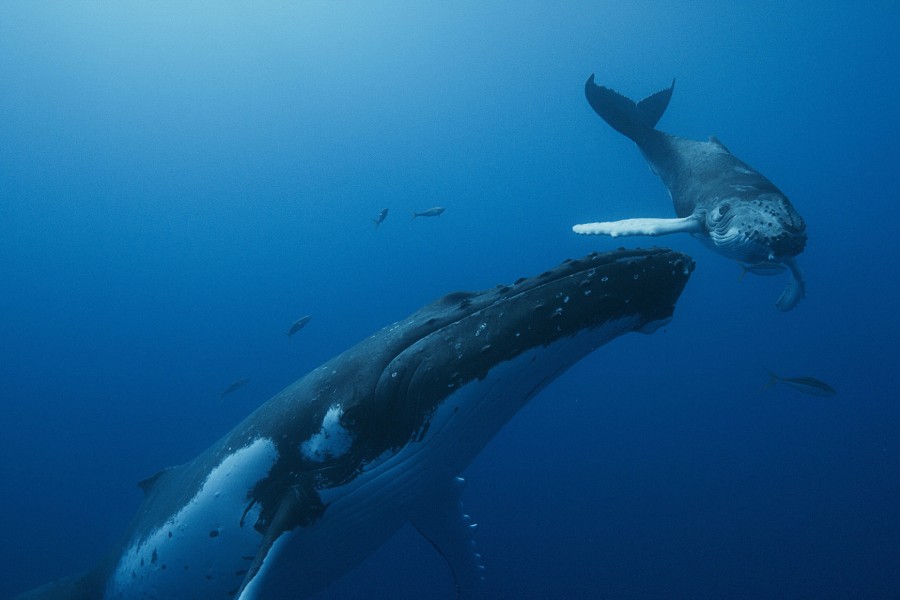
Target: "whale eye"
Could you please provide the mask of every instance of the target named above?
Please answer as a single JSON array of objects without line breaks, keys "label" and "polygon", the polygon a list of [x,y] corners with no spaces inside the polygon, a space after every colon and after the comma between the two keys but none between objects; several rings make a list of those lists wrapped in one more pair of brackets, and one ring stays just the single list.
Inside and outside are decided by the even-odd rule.
[{"label": "whale eye", "polygon": [[719,212],[720,216],[724,216],[725,215],[729,212],[730,208],[730,204],[726,203],[719,206]]}]

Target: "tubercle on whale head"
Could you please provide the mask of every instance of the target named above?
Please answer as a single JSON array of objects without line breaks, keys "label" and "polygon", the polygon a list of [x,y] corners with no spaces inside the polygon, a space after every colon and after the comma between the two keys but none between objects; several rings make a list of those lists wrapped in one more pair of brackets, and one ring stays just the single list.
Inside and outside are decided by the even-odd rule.
[{"label": "tubercle on whale head", "polygon": [[783,231],[774,237],[770,239],[770,246],[775,259],[779,261],[794,257],[801,253],[805,248],[807,240],[805,225],[801,228],[793,231],[787,230]]}]

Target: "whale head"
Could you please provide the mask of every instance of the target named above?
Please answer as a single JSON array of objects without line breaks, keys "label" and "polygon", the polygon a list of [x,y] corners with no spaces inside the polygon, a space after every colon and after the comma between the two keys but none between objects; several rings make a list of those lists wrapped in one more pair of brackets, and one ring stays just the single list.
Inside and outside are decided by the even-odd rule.
[{"label": "whale head", "polygon": [[704,215],[704,223],[709,243],[720,253],[736,260],[748,263],[769,262],[785,262],[803,251],[807,240],[806,227],[803,219],[784,195],[776,193],[766,193],[750,198],[734,197],[719,199]]}]

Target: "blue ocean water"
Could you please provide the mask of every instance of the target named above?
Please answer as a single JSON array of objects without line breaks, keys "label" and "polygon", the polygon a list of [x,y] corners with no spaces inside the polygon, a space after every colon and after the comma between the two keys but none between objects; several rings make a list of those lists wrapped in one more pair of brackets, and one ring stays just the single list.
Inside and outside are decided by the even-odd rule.
[{"label": "blue ocean water", "polygon": [[[900,326],[896,270],[900,140],[900,5],[896,2],[806,2],[364,3],[95,2],[0,2],[0,364],[1,598],[91,566],[122,533],[140,501],[139,479],[196,455],[282,387],[373,332],[451,290],[483,288],[541,272],[567,258],[649,241],[576,236],[569,229],[578,222],[673,214],[667,194],[633,145],[594,115],[582,93],[587,76],[637,99],[678,81],[660,130],[699,140],[712,134],[783,189],[807,221],[810,243],[800,259],[807,278],[807,298],[789,314],[773,308],[785,278],[741,277],[739,268],[684,235],[650,241],[694,255],[698,265],[669,326],[653,335],[618,338],[577,365],[517,415],[467,470],[466,508],[476,518],[489,598],[900,598],[900,410],[895,362]],[[453,598],[452,578],[430,545],[408,528],[319,598]],[[803,395],[781,385],[764,392],[767,371],[824,379],[839,391],[831,399]],[[283,332],[305,313],[313,320],[290,342]],[[413,211],[446,206],[440,218],[410,220]],[[222,400],[218,392],[242,376],[249,384]],[[370,220],[385,206],[391,211],[378,229]]]}]

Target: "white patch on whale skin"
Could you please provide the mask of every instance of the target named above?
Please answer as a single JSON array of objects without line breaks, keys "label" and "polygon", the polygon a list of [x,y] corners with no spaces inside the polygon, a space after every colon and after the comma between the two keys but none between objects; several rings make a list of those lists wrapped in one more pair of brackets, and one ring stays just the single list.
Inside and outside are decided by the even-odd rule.
[{"label": "white patch on whale skin", "polygon": [[352,434],[340,424],[340,419],[343,414],[341,404],[335,404],[328,409],[322,423],[321,430],[300,445],[300,451],[304,458],[313,462],[323,462],[328,459],[340,457],[348,451],[352,444]]},{"label": "white patch on whale skin", "polygon": [[278,456],[274,443],[270,439],[260,438],[232,453],[210,472],[197,494],[161,527],[135,542],[124,551],[108,584],[104,596],[107,600],[125,598],[226,597],[240,586],[263,538],[253,527],[259,513],[258,504],[247,513],[242,527],[241,520],[249,503],[248,494],[257,482],[268,474]]}]

